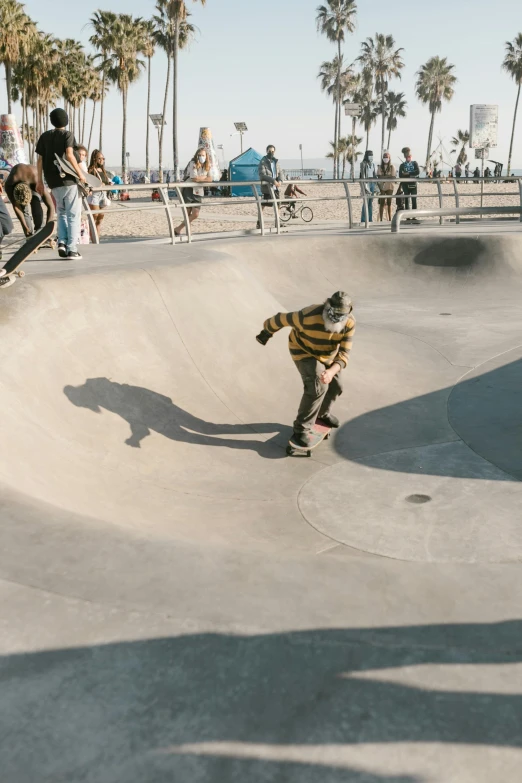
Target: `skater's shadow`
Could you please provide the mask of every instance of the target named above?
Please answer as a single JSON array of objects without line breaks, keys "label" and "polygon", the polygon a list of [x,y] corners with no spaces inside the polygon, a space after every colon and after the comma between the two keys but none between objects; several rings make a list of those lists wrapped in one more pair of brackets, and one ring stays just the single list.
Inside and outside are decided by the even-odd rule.
[{"label": "skater's shadow", "polygon": [[[124,442],[132,448],[140,448],[143,440],[154,431],[172,440],[206,446],[218,446],[233,449],[255,450],[260,456],[269,459],[277,459],[285,456],[284,448],[291,432],[290,428],[277,423],[219,424],[203,420],[174,404],[169,397],[145,388],[127,384],[121,384],[102,377],[88,379],[80,386],[64,386],[64,393],[74,406],[86,408],[98,414],[104,409],[119,416],[129,423],[131,434]],[[268,433],[274,436],[267,441],[263,440],[260,436]]]}]

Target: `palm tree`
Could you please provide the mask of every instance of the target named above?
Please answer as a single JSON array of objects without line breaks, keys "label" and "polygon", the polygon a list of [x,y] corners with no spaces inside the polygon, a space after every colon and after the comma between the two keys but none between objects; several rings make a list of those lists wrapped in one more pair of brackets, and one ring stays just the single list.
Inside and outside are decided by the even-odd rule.
[{"label": "palm tree", "polygon": [[386,116],[386,94],[388,90],[388,82],[393,76],[401,78],[400,72],[404,65],[401,56],[402,48],[395,49],[395,42],[392,35],[386,35],[377,33],[374,40],[370,36],[362,44],[362,53],[358,59],[362,67],[374,82],[377,94],[380,98],[380,109],[382,121],[381,144],[381,153],[384,149]]},{"label": "palm tree", "polygon": [[142,44],[141,52],[147,59],[147,77],[148,81],[147,98],[146,125],[146,176],[150,179],[150,160],[149,155],[150,133],[150,116],[151,80],[151,60],[155,53],[156,41],[155,35],[156,28],[153,20],[144,20],[142,23]]},{"label": "palm tree", "polygon": [[[463,131],[459,129],[457,132],[456,136],[451,139],[451,143],[455,145],[456,147],[460,146],[461,148],[457,158],[457,163],[461,165],[467,162],[466,146],[469,142],[470,136],[468,129]],[[452,154],[458,150],[452,150]]]},{"label": "palm tree", "polygon": [[[340,65],[337,56],[331,62],[325,61],[321,65],[318,77],[321,81],[321,89],[337,103],[340,93],[342,102],[353,90],[356,78],[351,66],[344,68],[342,55]],[[337,138],[340,139],[340,127],[338,123],[340,112],[336,111],[336,122]],[[336,156],[334,162],[334,166],[340,162],[341,158]],[[334,168],[334,178],[339,176],[339,171]]]},{"label": "palm tree", "polygon": [[431,117],[426,158],[426,168],[428,167],[431,151],[431,147],[433,135],[435,114],[441,112],[443,100],[450,101],[454,94],[454,86],[457,80],[453,72],[455,66],[448,63],[447,58],[440,58],[436,56],[429,59],[417,72],[416,91],[417,96],[422,103],[428,105]]},{"label": "palm tree", "polygon": [[0,62],[5,66],[8,114],[12,113],[12,70],[14,65],[27,54],[32,39],[36,33],[36,27],[24,10],[24,6],[16,0],[0,0],[0,28],[2,32],[0,39]]},{"label": "palm tree", "polygon": [[98,69],[91,69],[88,79],[88,99],[92,101],[92,113],[88,144],[86,146],[90,151],[91,147],[94,126],[96,111],[96,107],[97,103],[101,103],[103,96],[103,82],[99,75]]},{"label": "palm tree", "polygon": [[[163,120],[160,131],[159,142],[159,174],[160,182],[163,182],[163,148],[164,130],[168,96],[170,83],[171,67],[173,57],[175,37],[175,29],[174,21],[168,17],[165,9],[162,4],[162,0],[158,0],[156,6],[159,13],[153,17],[156,29],[155,36],[157,44],[167,54],[167,72],[162,115]],[[187,20],[191,15],[187,12],[186,19],[180,27],[179,36],[179,45],[180,49],[184,49],[194,37],[196,28]]]},{"label": "palm tree", "polygon": [[108,53],[106,60],[102,63],[102,73],[106,74],[108,80],[116,85],[122,96],[123,119],[122,136],[122,175],[125,181],[127,169],[126,161],[127,141],[127,103],[129,86],[139,78],[140,70],[146,66],[137,56],[142,47],[141,28],[141,18],[136,18],[128,14],[118,14],[115,19],[112,30],[112,48]]},{"label": "palm tree", "polygon": [[356,150],[363,140],[363,137],[359,137],[353,134],[346,137],[347,149],[346,147],[345,157],[346,161],[350,163],[350,176],[353,181],[354,175],[355,164],[362,153]]},{"label": "palm tree", "polygon": [[390,150],[391,134],[393,130],[396,130],[398,122],[398,118],[404,118],[406,115],[406,110],[407,104],[405,98],[404,93],[396,93],[392,91],[388,91],[386,98],[386,109],[388,136],[387,149]]},{"label": "palm tree", "polygon": [[[173,63],[173,163],[175,175],[177,179],[179,166],[178,141],[178,61],[179,50],[183,48],[182,43],[182,28],[186,21],[189,14],[187,7],[187,0],[157,0],[157,7],[165,11],[165,14],[172,24],[174,33],[172,59]],[[202,6],[205,6],[207,0],[192,0],[193,3],[200,2]]]},{"label": "palm tree", "polygon": [[[116,14],[110,11],[105,11],[97,10],[89,22],[94,31],[89,40],[92,46],[100,53],[99,57],[102,62],[106,60],[113,45],[113,30],[116,18]],[[100,107],[100,124],[99,143],[98,148],[103,150],[103,130],[104,108],[104,100],[106,92],[106,74],[101,66],[102,79],[102,83]]]},{"label": "palm tree", "polygon": [[522,83],[522,33],[518,33],[513,42],[505,42],[506,54],[502,66],[505,71],[514,79],[518,87],[514,113],[508,161],[507,172],[508,176],[510,175],[512,154],[516,122],[520,95]]},{"label": "palm tree", "polygon": [[[336,146],[340,133],[341,122],[342,80],[341,76],[342,68],[342,58],[341,47],[345,39],[346,32],[352,33],[355,28],[355,20],[357,9],[355,0],[326,0],[326,5],[322,5],[317,8],[316,24],[318,31],[326,36],[329,41],[337,44],[337,94],[335,104],[335,126],[334,143]],[[337,156],[334,160],[334,176],[339,177],[339,160]]]}]

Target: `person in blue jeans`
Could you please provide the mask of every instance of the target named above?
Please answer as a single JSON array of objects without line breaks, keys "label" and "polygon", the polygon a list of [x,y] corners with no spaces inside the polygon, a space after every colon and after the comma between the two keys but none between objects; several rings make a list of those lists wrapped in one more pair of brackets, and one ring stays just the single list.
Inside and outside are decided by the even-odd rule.
[{"label": "person in blue jeans", "polygon": [[[1,244],[4,237],[10,234],[13,230],[13,223],[11,218],[1,196],[3,189],[0,182],[0,262],[2,258]],[[5,270],[0,269],[0,277],[5,276]]]},{"label": "person in blue jeans", "polygon": [[80,231],[82,202],[79,194],[77,181],[71,176],[61,176],[55,156],[64,157],[76,172],[79,181],[85,182],[85,176],[79,165],[75,152],[77,145],[72,132],[67,130],[68,116],[64,109],[56,108],[49,115],[54,129],[43,133],[37,142],[36,151],[38,155],[37,166],[38,173],[37,192],[42,196],[45,190],[44,177],[56,203],[58,228],[58,253],[60,257],[74,260],[83,258],[76,247]]},{"label": "person in blue jeans", "polygon": [[[366,151],[360,167],[360,178],[363,179],[376,178],[376,169],[373,160],[373,151],[367,149]],[[367,195],[368,209],[368,219],[371,223],[373,219],[373,195],[375,191],[375,183],[365,183],[364,187]],[[363,201],[361,220],[361,225],[366,224],[366,214],[365,205]]]}]

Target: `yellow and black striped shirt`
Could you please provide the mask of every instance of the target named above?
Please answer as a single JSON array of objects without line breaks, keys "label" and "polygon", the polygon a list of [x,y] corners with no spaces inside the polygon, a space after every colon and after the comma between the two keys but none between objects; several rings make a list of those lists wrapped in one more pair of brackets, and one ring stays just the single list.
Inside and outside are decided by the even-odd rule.
[{"label": "yellow and black striped shirt", "polygon": [[289,339],[289,350],[295,362],[312,357],[328,367],[335,361],[340,363],[341,367],[346,367],[349,357],[355,330],[355,318],[351,314],[342,332],[337,333],[326,331],[323,317],[324,304],[312,305],[299,311],[286,313],[278,313],[264,323],[264,329],[273,334],[286,326],[291,328]]}]

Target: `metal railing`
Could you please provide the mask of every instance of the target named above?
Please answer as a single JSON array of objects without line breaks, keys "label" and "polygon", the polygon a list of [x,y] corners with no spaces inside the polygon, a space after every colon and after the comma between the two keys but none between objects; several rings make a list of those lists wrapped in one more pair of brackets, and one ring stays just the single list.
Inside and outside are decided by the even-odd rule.
[{"label": "metal railing", "polygon": [[[461,190],[459,186],[480,181],[473,177],[447,180],[434,179],[383,178],[351,180],[288,180],[283,183],[285,188],[290,184],[310,188],[319,186],[337,188],[337,195],[306,196],[306,202],[342,202],[346,203],[347,221],[341,220],[323,221],[320,228],[325,228],[328,224],[343,225],[353,230],[355,224],[354,215],[355,204],[362,208],[361,223],[368,230],[370,202],[392,199],[405,202],[414,199],[433,199],[437,201],[438,209],[409,211],[400,209],[393,218],[392,231],[399,231],[402,218],[415,215],[438,217],[441,225],[445,216],[455,216],[456,223],[460,223],[460,216],[476,214],[522,215],[522,177],[502,178],[502,184],[513,183],[517,186],[516,192],[502,192],[502,197],[517,197],[517,206],[483,207],[483,200],[499,194],[484,192],[484,185],[499,184],[494,179],[482,179],[480,191]],[[165,212],[171,244],[175,243],[177,238],[172,211],[173,207],[180,208],[187,241],[191,242],[193,238],[190,216],[192,209],[205,210],[211,207],[221,206],[226,207],[254,205],[257,216],[257,226],[262,237],[268,234],[264,210],[267,206],[273,212],[275,233],[279,235],[282,229],[279,213],[280,204],[288,203],[291,198],[275,192],[272,186],[266,183],[270,196],[263,196],[260,192],[260,181],[203,183],[185,182],[101,186],[95,191],[130,191],[138,193],[155,191],[159,193],[161,204],[142,204],[135,206],[125,206],[121,214],[134,211],[161,210]],[[228,190],[239,187],[250,189],[252,196],[245,198],[204,197],[201,203],[194,204],[184,201],[183,194],[186,189],[195,187]],[[94,244],[99,243],[94,216],[101,214],[115,214],[114,206],[93,212],[85,199],[84,207],[89,223]],[[423,192],[394,192],[390,194],[379,192],[379,183],[392,185],[394,189],[407,185],[421,187]],[[480,207],[460,207],[460,196],[471,197],[480,197]],[[453,199],[455,208],[445,206],[444,199]],[[427,186],[432,186],[434,193],[425,192]],[[443,186],[451,186],[450,192],[444,192]],[[172,193],[176,196],[176,202],[169,199]],[[284,224],[285,233],[290,229]],[[372,188],[377,188],[377,192],[370,192]]]}]

